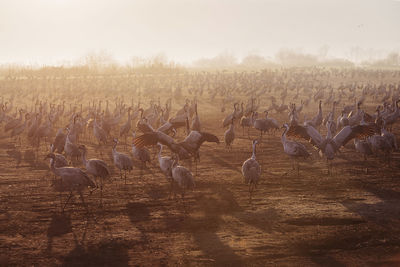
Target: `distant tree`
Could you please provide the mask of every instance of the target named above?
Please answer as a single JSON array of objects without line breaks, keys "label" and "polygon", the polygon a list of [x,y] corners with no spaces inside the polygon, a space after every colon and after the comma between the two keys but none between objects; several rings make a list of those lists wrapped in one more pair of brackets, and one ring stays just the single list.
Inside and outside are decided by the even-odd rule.
[{"label": "distant tree", "polygon": [[249,55],[243,58],[241,64],[245,67],[257,68],[261,68],[265,66],[267,64],[267,60],[263,57],[259,55],[251,54],[253,55]]}]

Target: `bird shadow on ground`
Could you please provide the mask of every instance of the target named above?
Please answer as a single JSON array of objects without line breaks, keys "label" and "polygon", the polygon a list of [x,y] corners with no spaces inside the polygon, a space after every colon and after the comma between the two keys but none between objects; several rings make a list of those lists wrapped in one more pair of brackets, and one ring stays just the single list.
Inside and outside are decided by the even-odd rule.
[{"label": "bird shadow on ground", "polygon": [[55,222],[48,232],[52,235],[56,236],[65,234],[67,232],[71,232],[74,238],[75,246],[65,257],[63,257],[61,266],[128,266],[129,259],[127,250],[130,245],[128,241],[117,239],[110,239],[109,237],[95,244],[91,243],[87,244],[86,239],[87,230],[90,225],[90,221],[87,217],[83,229],[78,230],[71,226],[71,222],[68,218],[56,217]]},{"label": "bird shadow on ground", "polygon": [[59,237],[72,232],[72,226],[70,217],[64,214],[63,214],[56,213],[52,215],[50,224],[47,230],[47,252],[50,253],[52,252],[53,242],[53,238],[55,237]]},{"label": "bird shadow on ground", "polygon": [[49,166],[46,163],[42,162],[37,162],[36,164],[31,166],[31,170],[50,170]]},{"label": "bird shadow on ground", "polygon": [[146,203],[138,202],[131,202],[126,205],[128,215],[132,223],[133,223],[150,220],[150,212],[147,204]]},{"label": "bird shadow on ground", "polygon": [[321,253],[314,253],[310,252],[305,249],[304,252],[299,253],[304,256],[308,256],[309,259],[316,264],[320,266],[333,267],[342,267],[347,266],[334,258],[332,256]]},{"label": "bird shadow on ground", "polygon": [[281,217],[275,208],[269,208],[267,209],[254,212],[249,212],[239,213],[235,214],[235,218],[247,224],[257,228],[267,233],[271,233],[273,231],[274,227],[276,224],[281,218]]},{"label": "bird shadow on ground", "polygon": [[365,203],[360,203],[359,201],[349,200],[343,201],[342,205],[352,212],[357,214],[368,221],[370,221],[387,229],[393,228],[392,230],[397,229],[397,226],[400,221],[398,214],[400,213],[400,207],[398,206],[398,202],[400,199],[400,192],[390,189],[381,188],[376,184],[368,183],[364,183],[360,185],[363,190],[370,192],[381,200],[376,203],[371,204]]},{"label": "bird shadow on ground", "polygon": [[245,261],[234,249],[222,241],[217,233],[225,230],[221,228],[222,224],[226,223],[223,218],[224,214],[230,216],[242,222],[253,226],[266,232],[271,232],[275,223],[280,218],[276,211],[272,208],[253,213],[247,212],[240,206],[232,192],[222,185],[211,182],[207,183],[199,183],[198,188],[211,188],[211,192],[206,192],[195,196],[193,205],[195,205],[193,214],[182,219],[177,216],[165,216],[165,222],[166,228],[170,231],[183,232],[192,235],[195,245],[209,258],[213,260],[213,265],[220,266],[234,266],[243,265]]},{"label": "bird shadow on ground", "polygon": [[[230,191],[225,189],[209,194],[204,194],[192,196],[188,195],[182,204],[192,207],[197,213],[199,210],[202,216],[192,216],[187,213],[182,214],[179,210],[179,203],[182,199],[169,200],[176,203],[172,209],[165,205],[165,201],[161,200],[167,197],[165,185],[151,185],[145,190],[151,199],[151,202],[131,202],[126,205],[127,213],[131,222],[141,233],[141,241],[145,244],[149,242],[149,234],[156,232],[170,232],[189,233],[193,238],[194,242],[203,253],[213,260],[214,265],[224,265],[235,266],[243,264],[242,258],[236,254],[234,250],[228,245],[223,243],[217,233],[220,229],[223,222],[221,215],[226,214],[231,214],[241,209]],[[156,224],[150,224],[149,222],[152,218],[151,211],[161,212],[164,214],[160,222]]]},{"label": "bird shadow on ground", "polygon": [[218,165],[228,169],[233,170],[241,174],[241,172],[240,168],[239,168],[225,160],[220,157],[216,156],[213,154],[209,154],[210,159],[216,163]]},{"label": "bird shadow on ground", "polygon": [[143,202],[131,202],[126,205],[126,207],[128,216],[131,222],[140,232],[141,236],[140,235],[140,240],[143,244],[147,244],[149,242],[147,234],[147,230],[146,228],[148,223],[151,219],[150,213],[149,206],[147,203]]},{"label": "bird shadow on ground", "polygon": [[66,255],[61,266],[129,266],[128,248],[131,244],[125,241],[119,240],[104,240],[102,242],[85,246],[78,244],[76,246],[68,255]]},{"label": "bird shadow on ground", "polygon": [[158,184],[150,184],[146,186],[145,191],[145,192],[151,199],[156,200],[165,199],[167,196],[168,198],[168,193],[167,193],[170,189],[168,185]]},{"label": "bird shadow on ground", "polygon": [[[371,236],[368,229],[355,232],[347,229],[346,229],[335,232],[328,236],[323,235],[323,238],[319,238],[319,235],[311,235],[307,238],[301,240],[301,241],[289,244],[290,249],[296,255],[308,257],[313,262],[321,266],[347,266],[330,255],[330,253],[337,254],[338,251],[352,251],[361,248],[365,244],[371,241]],[[349,228],[353,224],[359,224],[360,222],[354,219],[354,223],[350,222],[346,222]],[[337,225],[342,225],[342,222],[338,221]],[[319,225],[318,218],[315,223]],[[332,225],[335,225],[334,221]]]},{"label": "bird shadow on ground", "polygon": [[178,232],[183,232],[191,235],[195,244],[208,258],[212,259],[214,265],[221,266],[237,266],[243,264],[243,259],[237,254],[233,248],[223,242],[218,235],[218,231],[221,230],[221,226],[223,222],[221,215],[226,214],[230,214],[241,209],[234,199],[230,198],[225,195],[220,196],[210,195],[201,195],[196,198],[195,202],[203,216],[189,216],[181,220],[176,217],[167,217],[165,222],[168,229],[173,229]]},{"label": "bird shadow on ground", "polygon": [[[5,149],[15,149],[16,146],[14,144],[6,143],[2,143],[1,145],[0,143],[0,148]],[[0,136],[0,139],[5,139],[9,137],[5,135],[4,135],[2,136]]]}]

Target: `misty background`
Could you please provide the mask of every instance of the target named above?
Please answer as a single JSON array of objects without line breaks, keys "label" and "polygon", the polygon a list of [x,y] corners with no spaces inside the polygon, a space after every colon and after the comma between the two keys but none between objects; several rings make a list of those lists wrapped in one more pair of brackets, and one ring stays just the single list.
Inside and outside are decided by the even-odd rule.
[{"label": "misty background", "polygon": [[351,66],[355,64],[400,66],[400,1],[394,0],[248,0],[198,0],[145,0],[141,1],[123,0],[108,1],[104,0],[0,0],[0,64],[49,65],[62,65],[86,63],[99,60],[105,64],[126,64],[139,65],[148,62],[174,63],[186,66],[213,67],[237,65],[258,67],[277,64],[292,65],[312,65],[319,64]]}]

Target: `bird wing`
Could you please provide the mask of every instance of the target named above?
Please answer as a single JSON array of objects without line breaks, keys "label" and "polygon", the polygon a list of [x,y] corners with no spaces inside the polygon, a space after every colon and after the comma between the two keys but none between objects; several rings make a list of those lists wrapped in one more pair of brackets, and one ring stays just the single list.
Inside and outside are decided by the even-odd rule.
[{"label": "bird wing", "polygon": [[219,141],[218,137],[213,134],[205,132],[200,132],[201,136],[200,140],[198,141],[200,142],[199,147],[202,143],[207,142],[214,142],[218,144],[219,144],[220,141]]},{"label": "bird wing", "polygon": [[170,123],[179,125],[183,127],[184,126],[186,126],[186,121],[187,117],[184,113],[184,115],[180,115],[173,118],[170,118],[169,121]]},{"label": "bird wing", "polygon": [[96,168],[100,170],[99,173],[101,173],[102,176],[105,177],[110,175],[110,172],[108,167],[106,163],[103,161],[99,159],[92,159],[90,162],[96,166]]},{"label": "bird wing", "polygon": [[185,138],[183,142],[191,143],[195,143],[199,142],[199,141],[201,137],[201,133],[198,131],[190,131],[190,132]]},{"label": "bird wing", "polygon": [[294,148],[294,152],[295,154],[300,155],[304,157],[306,157],[310,156],[310,154],[307,150],[303,144],[297,143],[295,144],[297,144]]},{"label": "bird wing", "polygon": [[55,154],[56,156],[56,161],[57,161],[63,165],[66,166],[68,166],[68,162],[65,157],[61,154]]},{"label": "bird wing", "polygon": [[164,124],[160,126],[157,130],[158,131],[162,132],[166,134],[173,128],[173,124],[169,122],[165,122]]},{"label": "bird wing", "polygon": [[158,142],[169,147],[175,142],[172,137],[171,137],[167,135],[162,132],[155,132],[151,133],[146,133],[140,136],[133,139],[133,144],[138,148],[142,148],[146,146],[156,145]]},{"label": "bird wing", "polygon": [[276,119],[272,118],[268,118],[267,121],[270,127],[277,128],[279,128],[279,125]]},{"label": "bird wing", "polygon": [[312,126],[310,125],[305,126],[297,125],[291,125],[288,131],[287,132],[287,136],[290,137],[295,137],[302,138],[308,141],[312,144],[317,147],[319,147],[323,141],[323,139],[319,132]]},{"label": "bird wing", "polygon": [[172,123],[173,128],[177,129],[178,128],[185,127],[186,125],[186,120],[184,121],[170,121],[171,125]]},{"label": "bird wing", "polygon": [[[181,153],[185,153],[186,155],[187,156],[194,155],[199,146],[198,147],[197,143],[193,143],[182,141],[184,142],[179,142],[178,144],[182,149]],[[180,159],[182,159],[180,155],[179,154]]]},{"label": "bird wing", "polygon": [[223,121],[223,126],[225,127],[229,125],[234,117],[234,112],[226,116],[224,120]]},{"label": "bird wing", "polygon": [[65,143],[66,135],[64,133],[60,133],[56,135],[54,142],[56,144],[61,143]]},{"label": "bird wing", "polygon": [[57,175],[60,175],[61,179],[68,184],[66,185],[69,186],[73,186],[71,187],[80,186],[86,186],[95,187],[95,184],[85,172],[78,168],[70,167],[63,167],[61,168],[57,168]]},{"label": "bird wing", "polygon": [[255,160],[251,158],[249,158],[243,163],[242,168],[242,174],[245,175],[245,173],[251,170],[255,171],[258,175],[259,174],[261,173],[261,169],[259,163]]},{"label": "bird wing", "polygon": [[86,173],[80,169],[79,168],[79,172],[84,180],[85,180],[85,184],[83,185],[89,186],[94,188],[95,187],[96,187],[95,183],[91,180],[87,173]]},{"label": "bird wing", "polygon": [[365,112],[364,114],[364,118],[365,122],[370,123],[374,123],[375,121],[374,117],[369,114]]},{"label": "bird wing", "polygon": [[219,144],[219,139],[215,135],[208,133],[205,132],[191,131],[189,135],[184,139],[184,141],[179,143],[179,145],[180,145],[189,152],[191,153],[195,153],[204,142],[214,142],[218,144]]},{"label": "bird wing", "polygon": [[339,148],[340,147],[346,145],[350,140],[354,138],[363,139],[369,136],[371,136],[375,134],[375,129],[373,125],[356,125],[354,126],[345,126],[333,139],[333,140]]},{"label": "bird wing", "polygon": [[150,124],[143,122],[139,122],[137,123],[137,127],[141,132],[145,133],[149,133],[154,132],[154,130]]}]

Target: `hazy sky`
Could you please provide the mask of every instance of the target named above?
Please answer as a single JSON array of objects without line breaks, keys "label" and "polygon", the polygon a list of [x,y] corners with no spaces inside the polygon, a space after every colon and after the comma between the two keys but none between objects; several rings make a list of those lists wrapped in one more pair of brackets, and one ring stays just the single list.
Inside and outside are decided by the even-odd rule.
[{"label": "hazy sky", "polygon": [[0,0],[0,63],[7,63],[11,62],[49,64],[58,63],[64,60],[75,60],[92,51],[105,50],[119,60],[127,61],[134,56],[147,57],[162,52],[171,59],[182,62],[188,62],[201,57],[212,57],[224,51],[232,53],[240,58],[250,53],[257,53],[271,58],[281,48],[288,48],[306,52],[318,53],[325,44],[329,47],[328,56],[352,57],[351,48],[358,46],[376,57],[386,52],[400,51],[400,0],[224,0]]}]

